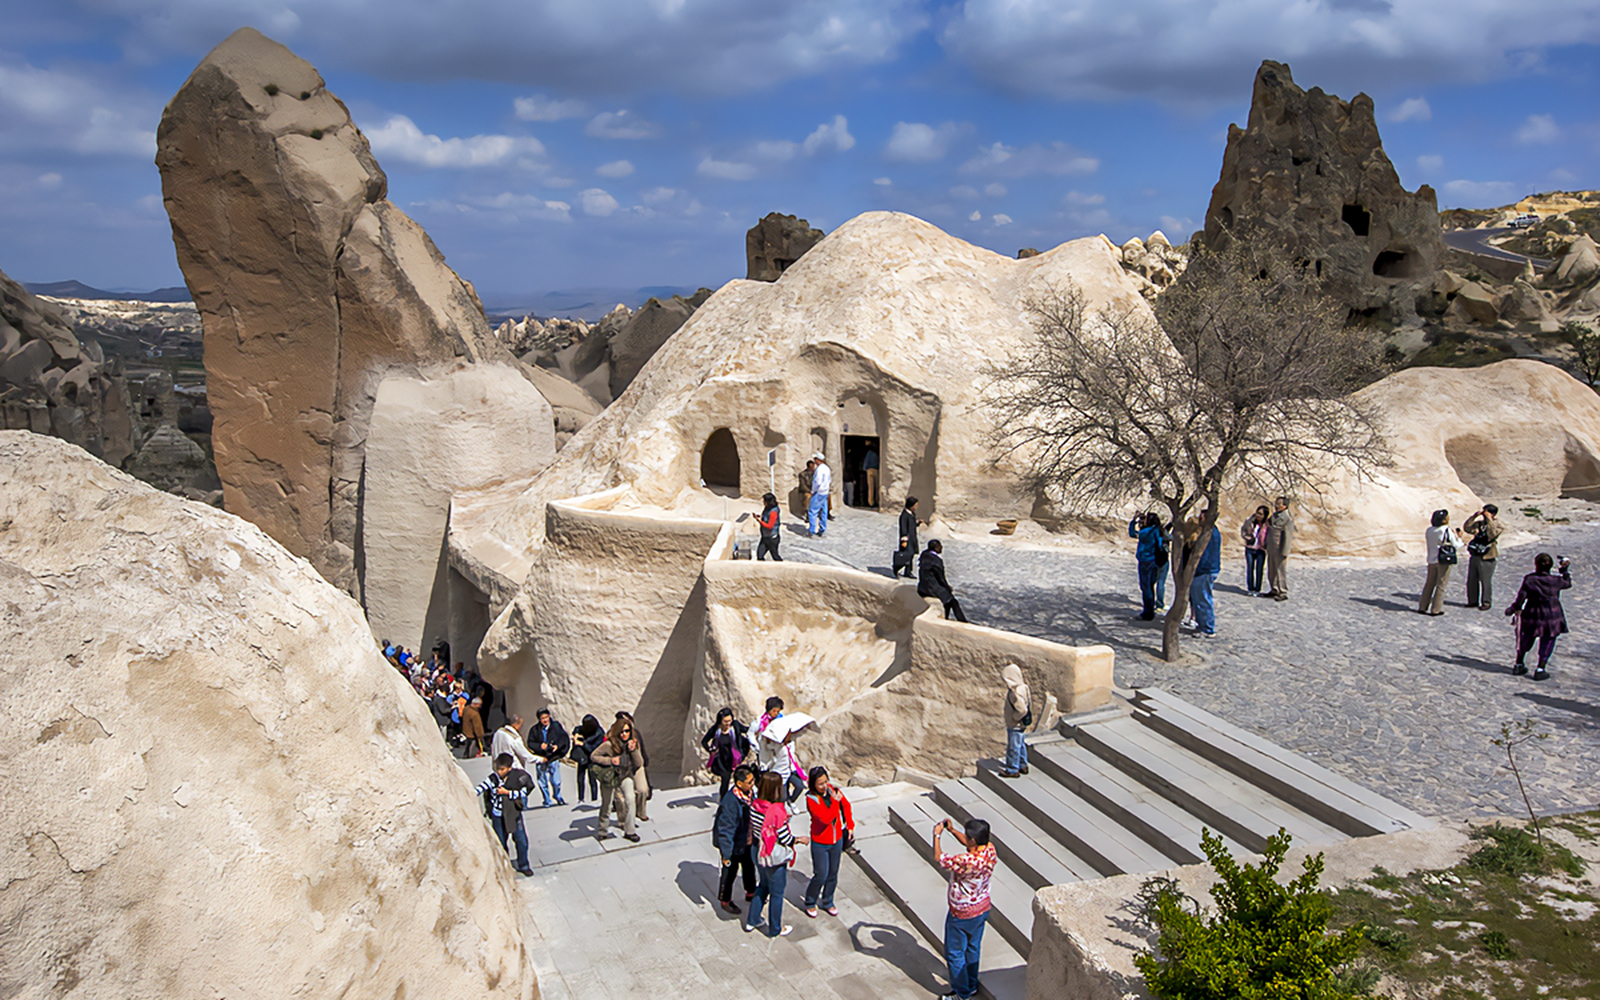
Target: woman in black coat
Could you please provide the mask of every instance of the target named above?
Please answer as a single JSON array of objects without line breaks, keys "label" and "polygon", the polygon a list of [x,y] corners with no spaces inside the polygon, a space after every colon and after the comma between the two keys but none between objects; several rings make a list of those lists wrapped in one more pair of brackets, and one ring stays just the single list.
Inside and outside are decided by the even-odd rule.
[{"label": "woman in black coat", "polygon": [[1535,558],[1535,572],[1525,575],[1516,598],[1505,612],[1507,616],[1521,614],[1516,662],[1512,672],[1517,675],[1526,675],[1525,657],[1535,640],[1539,639],[1539,656],[1533,679],[1539,682],[1548,678],[1547,665],[1558,636],[1568,631],[1559,593],[1571,586],[1570,567],[1568,560],[1561,560],[1559,576],[1553,574],[1554,561],[1548,553],[1539,553]]},{"label": "woman in black coat", "polygon": [[589,798],[598,803],[600,794],[597,776],[593,771],[590,758],[593,752],[605,738],[606,732],[594,715],[584,715],[581,722],[572,732],[570,756],[577,765],[578,803],[585,801],[585,785],[589,790]]},{"label": "woman in black coat", "polygon": [[919,550],[917,530],[918,522],[916,511],[918,500],[914,497],[907,497],[902,511],[899,517],[899,530],[897,546],[892,556],[893,576],[899,577],[903,571],[906,578],[912,578],[914,562]]},{"label": "woman in black coat", "polygon": [[714,723],[702,738],[701,745],[708,753],[707,770],[721,778],[719,801],[726,795],[733,771],[750,753],[750,746],[747,735],[747,726],[736,719],[731,707],[724,707],[718,713]]}]

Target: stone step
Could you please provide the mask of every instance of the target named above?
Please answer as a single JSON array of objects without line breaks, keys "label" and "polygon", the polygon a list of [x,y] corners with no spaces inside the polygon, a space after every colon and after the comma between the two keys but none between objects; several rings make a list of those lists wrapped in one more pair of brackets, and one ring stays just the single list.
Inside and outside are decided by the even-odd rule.
[{"label": "stone step", "polygon": [[[941,879],[929,875],[927,862],[897,832],[857,840],[857,854],[850,855],[870,879],[906,917],[932,948],[936,955],[943,956],[944,923],[948,910],[945,885]],[[985,934],[980,967],[980,993],[992,1000],[1023,1000],[1026,995],[1026,962],[1000,934]]]},{"label": "stone step", "polygon": [[1004,798],[973,777],[940,783],[934,790],[935,801],[961,824],[974,817],[989,821],[992,838],[1001,852],[1002,860],[1034,888],[1098,878],[1095,867],[1077,856],[1009,804]]},{"label": "stone step", "polygon": [[1203,821],[1208,827],[1231,838],[1255,853],[1264,849],[1267,839],[1283,827],[1297,844],[1318,845],[1345,839],[1342,832],[1278,799],[1219,766],[1166,739],[1130,718],[1077,727],[1074,734],[1078,744]]},{"label": "stone step", "polygon": [[[1202,863],[1201,832],[1205,825],[1201,820],[1117,769],[1105,760],[1074,744],[1063,743],[1030,750],[1030,759],[1034,768],[1042,771],[1174,861],[1185,864]],[[1234,854],[1241,853],[1241,845],[1224,835],[1223,844]]]},{"label": "stone step", "polygon": [[[990,928],[1002,937],[1025,959],[1031,948],[1033,888],[1023,881],[1019,875],[1002,863],[996,867],[991,878],[991,897]],[[903,838],[923,859],[931,874],[927,875],[947,884],[947,874],[937,864],[932,848],[932,829],[937,821],[948,818],[930,798],[895,804],[890,810],[890,821]],[[954,837],[946,835],[940,842],[946,854],[963,850]]]},{"label": "stone step", "polygon": [[1434,827],[1435,822],[1300,756],[1244,730],[1156,687],[1136,691],[1134,718],[1146,726],[1351,836],[1363,836]]},{"label": "stone step", "polygon": [[999,761],[986,760],[979,763],[977,780],[1073,854],[1087,862],[1099,876],[1146,872],[1173,866],[1177,862],[1127,832],[1118,822],[1096,808],[1040,770],[1014,779],[1003,778],[998,774]]}]

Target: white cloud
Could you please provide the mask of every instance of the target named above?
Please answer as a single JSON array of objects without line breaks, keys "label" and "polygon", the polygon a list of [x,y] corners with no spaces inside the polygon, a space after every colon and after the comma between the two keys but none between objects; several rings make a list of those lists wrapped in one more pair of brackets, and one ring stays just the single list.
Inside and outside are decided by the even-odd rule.
[{"label": "white cloud", "polygon": [[1090,206],[1103,204],[1106,200],[1104,194],[1092,193],[1088,194],[1073,190],[1067,193],[1062,199],[1063,205],[1072,206]]},{"label": "white cloud", "polygon": [[1428,101],[1422,97],[1415,97],[1404,100],[1392,111],[1386,117],[1389,122],[1427,121],[1431,120],[1432,112]]},{"label": "white cloud", "polygon": [[1448,5],[1422,0],[1334,0],[1291,2],[1257,0],[958,0],[940,29],[939,40],[954,61],[965,64],[980,80],[1014,93],[1066,99],[1142,96],[1182,105],[1240,101],[1249,93],[1250,76],[1265,56],[1292,64],[1297,80],[1345,96],[1451,82],[1481,81],[1527,71],[1548,47],[1600,42],[1600,6],[1579,0],[1517,4],[1494,0],[1462,0]]},{"label": "white cloud", "polygon": [[664,132],[659,125],[642,119],[629,110],[620,110],[615,112],[603,112],[595,116],[585,127],[585,134],[592,137],[633,140],[656,138]]},{"label": "white cloud", "polygon": [[849,131],[846,117],[841,114],[835,116],[831,123],[820,124],[803,142],[804,150],[809,156],[821,151],[847,151],[854,147],[856,141]]},{"label": "white cloud", "polygon": [[48,189],[53,189],[61,186],[63,179],[61,174],[54,172],[49,172],[38,176],[37,182],[40,187]]},{"label": "white cloud", "polygon": [[707,177],[725,180],[745,181],[753,178],[757,172],[755,167],[750,164],[716,160],[708,157],[702,160],[697,168],[697,173]]},{"label": "white cloud", "polygon": [[558,100],[541,94],[535,94],[525,97],[514,98],[514,114],[519,120],[547,122],[586,116],[589,112],[586,102],[575,99]]},{"label": "white cloud", "polygon": [[827,76],[894,60],[904,42],[923,34],[931,19],[924,0],[807,0],[791,3],[685,2],[681,0],[481,0],[468,4],[390,3],[373,0],[287,4],[282,0],[114,0],[117,41],[140,62],[156,62],[162,55],[180,55],[188,64],[242,24],[255,24],[316,65],[365,72],[390,80],[492,79],[572,95],[656,92],[727,95],[759,92],[787,80]]},{"label": "white cloud", "polygon": [[772,161],[783,162],[794,158],[801,148],[800,144],[785,140],[771,140],[756,142],[751,149],[752,154],[759,158]]},{"label": "white cloud", "polygon": [[505,165],[519,161],[532,161],[543,157],[545,149],[536,138],[501,135],[479,135],[468,138],[453,137],[448,139],[425,133],[408,117],[396,114],[380,127],[365,132],[375,153],[428,168],[473,168]]},{"label": "white cloud", "polygon": [[997,227],[1008,225],[1012,223],[1013,219],[1008,215],[1000,213],[992,216],[991,221]]},{"label": "white cloud", "polygon": [[931,162],[944,158],[950,145],[965,129],[954,121],[935,126],[924,123],[910,123],[901,121],[895,124],[883,154],[885,159],[903,162]]},{"label": "white cloud", "polygon": [[891,178],[887,177],[881,177],[874,179],[873,183],[878,186],[892,186],[893,182]]},{"label": "white cloud", "polygon": [[159,120],[161,101],[138,91],[123,92],[92,77],[19,63],[0,63],[0,147],[9,152],[41,148],[63,150],[87,156],[125,157],[149,160],[157,150],[154,130],[148,126]]},{"label": "white cloud", "polygon": [[968,221],[976,222],[982,220],[982,212],[974,209],[968,217]]},{"label": "white cloud", "polygon": [[1561,131],[1550,114],[1531,114],[1515,134],[1516,141],[1523,144],[1548,144],[1557,140],[1561,135]]},{"label": "white cloud", "polygon": [[1515,201],[1520,196],[1521,188],[1517,183],[1501,181],[1475,181],[1459,179],[1446,182],[1441,189],[1446,197],[1442,207],[1455,207],[1478,208],[1495,207]]},{"label": "white cloud", "polygon": [[530,194],[505,192],[494,196],[453,200],[434,200],[417,203],[413,206],[433,213],[465,216],[481,222],[502,226],[515,225],[532,221],[571,221],[570,204],[564,201],[546,200]]},{"label": "white cloud", "polygon": [[1416,164],[1419,170],[1428,173],[1434,173],[1442,168],[1444,161],[1442,156],[1434,154],[1420,155],[1416,158]]},{"label": "white cloud", "polygon": [[640,197],[642,202],[648,205],[663,203],[673,198],[678,193],[677,189],[662,186],[645,191]]},{"label": "white cloud", "polygon": [[1168,237],[1169,241],[1175,241],[1179,243],[1186,241],[1195,228],[1193,220],[1187,217],[1180,218],[1169,215],[1162,215],[1159,220],[1164,234]]},{"label": "white cloud", "polygon": [[585,214],[593,216],[605,217],[610,215],[619,208],[619,204],[615,198],[603,189],[597,188],[589,188],[580,193],[580,203]]},{"label": "white cloud", "polygon": [[998,182],[988,184],[984,189],[984,193],[990,197],[1005,197],[1009,191],[1005,185]]},{"label": "white cloud", "polygon": [[634,173],[635,168],[630,161],[623,159],[604,164],[596,168],[596,174],[609,178],[619,178],[628,176]]},{"label": "white cloud", "polygon": [[979,192],[973,187],[966,185],[958,185],[951,188],[949,192],[950,196],[957,199],[966,200],[974,199],[979,197]]},{"label": "white cloud", "polygon": [[970,175],[975,174],[1015,178],[1039,174],[1058,176],[1082,176],[1094,173],[1098,169],[1099,159],[1081,154],[1067,143],[1033,144],[1022,147],[1011,147],[999,142],[995,142],[961,165],[960,173]]}]

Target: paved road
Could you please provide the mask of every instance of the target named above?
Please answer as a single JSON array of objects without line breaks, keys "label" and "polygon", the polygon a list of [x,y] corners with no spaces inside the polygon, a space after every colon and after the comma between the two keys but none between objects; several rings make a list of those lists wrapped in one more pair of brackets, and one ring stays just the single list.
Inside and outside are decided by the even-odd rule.
[{"label": "paved road", "polygon": [[1546,267],[1552,262],[1543,259],[1527,257],[1490,244],[1489,240],[1511,232],[1511,228],[1496,228],[1455,230],[1445,230],[1443,234],[1445,243],[1452,248],[1476,255],[1521,263],[1530,259],[1537,270]]},{"label": "paved road", "polygon": [[[1187,660],[1173,665],[1159,659],[1159,623],[1137,622],[1137,579],[1131,553],[1093,555],[1017,546],[1015,540],[959,533],[945,544],[948,575],[972,620],[1069,644],[1106,643],[1116,649],[1116,680],[1122,687],[1157,685],[1426,814],[1449,817],[1521,811],[1522,805],[1502,751],[1490,744],[1503,723],[1532,718],[1550,736],[1522,755],[1531,798],[1540,810],[1570,809],[1600,803],[1600,590],[1600,507],[1576,501],[1541,502],[1543,517],[1566,516],[1570,523],[1556,524],[1505,511],[1514,528],[1537,530],[1544,538],[1503,548],[1494,611],[1464,608],[1464,566],[1452,578],[1446,615],[1432,619],[1413,612],[1424,574],[1422,567],[1299,558],[1290,564],[1293,600],[1282,604],[1248,597],[1242,585],[1242,555],[1225,530],[1225,569],[1217,588],[1219,636],[1184,640]],[[1512,633],[1502,611],[1537,551],[1566,552],[1574,559],[1574,586],[1563,598],[1573,632],[1559,640],[1552,680],[1539,684],[1509,675]],[[786,558],[847,565],[885,574],[896,529],[891,515],[851,510],[818,541],[790,528],[785,539]]]}]

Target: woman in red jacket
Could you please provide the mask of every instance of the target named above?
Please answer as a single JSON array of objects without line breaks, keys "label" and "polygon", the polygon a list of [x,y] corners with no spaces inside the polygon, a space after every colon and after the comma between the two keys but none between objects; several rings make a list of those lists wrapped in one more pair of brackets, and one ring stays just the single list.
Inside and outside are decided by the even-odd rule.
[{"label": "woman in red jacket", "polygon": [[804,909],[809,917],[817,917],[819,906],[830,915],[839,915],[834,899],[842,857],[848,835],[855,828],[850,804],[840,790],[829,782],[827,769],[819,764],[808,771],[808,791],[806,802],[811,821],[811,850],[813,874],[804,896]]},{"label": "woman in red jacket", "polygon": [[765,556],[769,551],[775,561],[783,561],[778,551],[780,532],[780,510],[777,498],[774,494],[768,493],[763,496],[764,508],[758,519],[760,535],[756,557],[758,561],[765,561]]}]

